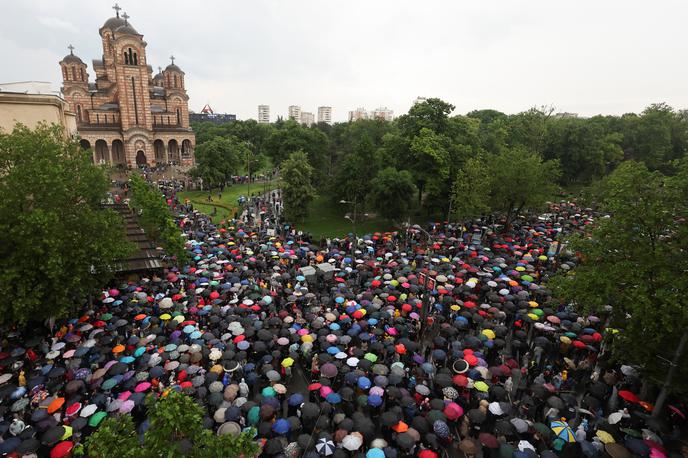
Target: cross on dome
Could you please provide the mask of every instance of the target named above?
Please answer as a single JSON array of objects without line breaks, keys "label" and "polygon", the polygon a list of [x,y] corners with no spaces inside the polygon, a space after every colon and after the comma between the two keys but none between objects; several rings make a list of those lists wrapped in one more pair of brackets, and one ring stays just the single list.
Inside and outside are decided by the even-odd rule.
[{"label": "cross on dome", "polygon": [[70,51],[70,55],[73,55],[73,51],[75,48],[74,46],[70,44],[68,47],[68,48]]},{"label": "cross on dome", "polygon": [[172,65],[174,65],[174,61],[175,59],[174,55],[171,55],[170,57]]},{"label": "cross on dome", "polygon": [[118,19],[119,17],[119,11],[122,9],[116,2],[115,5],[111,8],[116,11],[116,15]]},{"label": "cross on dome", "polygon": [[122,14],[122,19],[123,17],[125,21],[125,25],[128,25],[128,20],[130,17],[126,12]]}]

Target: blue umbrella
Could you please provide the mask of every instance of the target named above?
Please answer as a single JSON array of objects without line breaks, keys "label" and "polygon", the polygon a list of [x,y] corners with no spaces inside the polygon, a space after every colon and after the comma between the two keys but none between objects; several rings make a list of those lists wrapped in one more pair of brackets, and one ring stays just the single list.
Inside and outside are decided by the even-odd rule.
[{"label": "blue umbrella", "polygon": [[288,404],[291,406],[297,406],[301,405],[304,401],[304,396],[299,393],[293,393],[288,399]]},{"label": "blue umbrella", "polygon": [[290,429],[290,426],[288,420],[281,418],[274,422],[272,426],[272,431],[278,434],[282,435],[288,433]]},{"label": "blue umbrella", "polygon": [[382,397],[378,395],[372,395],[368,397],[368,404],[374,407],[379,407],[382,403]]},{"label": "blue umbrella", "polygon": [[191,334],[192,333],[196,330],[195,326],[188,324],[190,325],[186,325],[183,329],[183,332],[187,334]]},{"label": "blue umbrella", "polygon": [[331,354],[329,355],[334,355],[340,352],[340,349],[335,346],[332,346],[327,349],[327,353]]},{"label": "blue umbrella", "polygon": [[329,393],[326,398],[326,401],[330,403],[331,404],[339,404],[342,400],[340,395],[337,393]]},{"label": "blue umbrella", "polygon": [[131,356],[125,356],[121,358],[120,361],[121,362],[125,364],[129,364],[135,361],[135,358]]},{"label": "blue umbrella", "polygon": [[385,454],[383,450],[378,448],[370,448],[366,454],[366,458],[385,458]]},{"label": "blue umbrella", "polygon": [[359,388],[364,389],[368,389],[370,388],[372,383],[371,382],[367,377],[360,377],[357,382]]}]

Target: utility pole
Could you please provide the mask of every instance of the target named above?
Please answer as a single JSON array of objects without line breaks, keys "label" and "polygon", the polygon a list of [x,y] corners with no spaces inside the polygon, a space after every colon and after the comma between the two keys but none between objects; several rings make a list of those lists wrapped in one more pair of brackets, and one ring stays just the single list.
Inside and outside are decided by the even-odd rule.
[{"label": "utility pole", "polygon": [[677,369],[679,361],[682,355],[688,340],[688,328],[685,328],[672,360],[670,363],[670,367],[661,390],[655,402],[654,408],[652,413],[652,417],[657,418],[660,414],[663,408],[670,387]]}]

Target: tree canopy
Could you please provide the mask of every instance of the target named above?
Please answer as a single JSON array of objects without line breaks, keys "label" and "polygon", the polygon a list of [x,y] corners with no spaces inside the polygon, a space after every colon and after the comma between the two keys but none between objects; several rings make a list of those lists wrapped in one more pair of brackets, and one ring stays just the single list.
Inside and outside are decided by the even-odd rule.
[{"label": "tree canopy", "polygon": [[413,197],[415,193],[415,188],[412,175],[407,170],[399,171],[392,167],[388,167],[380,171],[370,183],[370,193],[369,197],[372,208],[381,216],[389,220],[400,222],[406,219],[409,214],[412,207]]},{"label": "tree canopy", "polygon": [[[609,217],[598,220],[589,236],[569,240],[571,250],[582,254],[581,263],[570,274],[554,278],[551,285],[559,295],[573,302],[584,311],[598,312],[608,305],[612,306],[611,326],[620,330],[613,340],[615,357],[641,366],[648,380],[662,382],[669,367],[665,360],[670,359],[688,324],[688,283],[684,280],[688,269],[688,227],[686,223],[688,216],[688,160],[684,159],[674,176],[666,176],[657,171],[651,171],[645,164],[635,161],[626,161],[599,184],[593,194],[601,210],[608,213]],[[672,389],[688,391],[688,354],[683,353]]]},{"label": "tree canopy", "polygon": [[161,192],[150,185],[139,174],[131,174],[132,195],[130,206],[136,211],[139,223],[151,240],[161,245],[169,255],[174,256],[180,266],[186,259],[185,241]]},{"label": "tree canopy", "polygon": [[127,415],[107,418],[99,428],[88,438],[86,443],[89,455],[100,458],[151,458],[163,456],[171,457],[235,458],[257,456],[260,447],[252,438],[251,432],[244,432],[238,435],[214,435],[212,431],[203,427],[203,409],[189,396],[173,391],[169,391],[159,398],[150,395],[146,402],[149,424],[140,441],[131,416]]},{"label": "tree canopy", "polygon": [[202,179],[205,186],[211,189],[214,187],[224,187],[225,183],[229,182],[232,176],[237,175],[249,154],[249,150],[244,142],[231,135],[226,137],[218,136],[198,145],[196,152],[196,167],[191,171],[191,175]]},{"label": "tree canopy", "polygon": [[288,159],[283,162],[281,169],[281,175],[282,185],[281,185],[285,216],[288,221],[301,221],[304,217],[308,215],[308,206],[316,194],[315,190],[312,184],[313,176],[313,168],[309,163],[306,153],[300,151],[296,151],[290,155]]},{"label": "tree canopy", "polygon": [[0,322],[23,324],[35,317],[58,317],[69,313],[72,307],[111,278],[114,261],[125,257],[133,247],[125,241],[123,222],[118,214],[102,206],[109,187],[109,181],[104,170],[92,164],[90,154],[83,151],[75,141],[65,138],[59,126],[40,126],[33,130],[18,124],[11,133],[0,133],[0,293],[7,299]]}]

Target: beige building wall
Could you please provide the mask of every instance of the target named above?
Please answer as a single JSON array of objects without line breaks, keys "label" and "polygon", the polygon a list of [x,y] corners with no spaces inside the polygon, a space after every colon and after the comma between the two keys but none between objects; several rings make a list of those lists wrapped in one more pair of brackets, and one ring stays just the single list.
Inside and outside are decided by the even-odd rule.
[{"label": "beige building wall", "polygon": [[5,132],[11,132],[17,123],[23,124],[30,128],[35,128],[39,123],[44,122],[50,124],[55,123],[63,126],[67,135],[73,135],[77,132],[75,115],[67,110],[68,106],[64,100],[57,96],[44,94],[28,94],[0,92],[0,128]]}]

